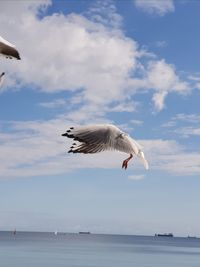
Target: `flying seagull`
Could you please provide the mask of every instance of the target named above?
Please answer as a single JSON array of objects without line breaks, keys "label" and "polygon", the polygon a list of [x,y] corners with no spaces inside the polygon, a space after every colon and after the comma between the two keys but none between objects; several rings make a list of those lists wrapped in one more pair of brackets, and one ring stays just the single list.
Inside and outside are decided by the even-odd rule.
[{"label": "flying seagull", "polygon": [[3,83],[5,72],[2,72],[0,75],[0,87]]},{"label": "flying seagull", "polygon": [[122,162],[122,168],[127,169],[129,160],[134,156],[132,155],[137,155],[142,161],[144,165],[145,169],[148,169],[149,167],[148,163],[145,157],[140,145],[133,139],[127,134],[123,132],[115,126],[110,124],[101,124],[97,125],[79,126],[71,127],[61,136],[65,136],[79,142],[80,143],[73,143],[68,153],[82,153],[86,154],[91,153],[96,153],[107,150],[115,150],[123,152],[129,154],[129,157]]},{"label": "flying seagull", "polygon": [[19,60],[21,59],[19,53],[13,44],[12,44],[0,36],[0,54],[6,57],[7,58],[11,58],[9,59],[15,58]]}]

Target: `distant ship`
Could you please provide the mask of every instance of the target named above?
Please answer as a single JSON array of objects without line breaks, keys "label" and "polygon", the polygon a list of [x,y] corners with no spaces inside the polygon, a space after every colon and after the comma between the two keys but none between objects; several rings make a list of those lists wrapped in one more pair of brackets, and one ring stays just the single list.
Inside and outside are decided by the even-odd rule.
[{"label": "distant ship", "polygon": [[84,232],[86,231],[82,231],[78,233],[81,234],[90,234],[90,232],[88,231]]},{"label": "distant ship", "polygon": [[155,234],[155,237],[173,237],[173,234],[171,233],[166,233],[162,234]]},{"label": "distant ship", "polygon": [[194,239],[198,237],[194,236],[189,236],[188,234],[187,238],[193,238]]}]

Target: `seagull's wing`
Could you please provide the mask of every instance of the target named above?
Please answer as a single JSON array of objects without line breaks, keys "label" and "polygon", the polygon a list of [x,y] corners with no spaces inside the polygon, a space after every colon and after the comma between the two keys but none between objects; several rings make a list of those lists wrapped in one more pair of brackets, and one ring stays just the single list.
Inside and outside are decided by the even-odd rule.
[{"label": "seagull's wing", "polygon": [[72,127],[63,135],[74,139],[74,141],[79,141],[81,144],[78,145],[74,143],[69,152],[78,153],[95,153],[100,152],[106,150],[116,150],[127,153],[133,153],[138,154],[139,148],[134,140],[124,133],[114,125],[91,125],[87,126]]},{"label": "seagull's wing", "polygon": [[2,37],[0,35],[0,42],[6,45],[11,47],[15,47],[15,46],[6,40]]},{"label": "seagull's wing", "polygon": [[62,136],[66,136],[70,138],[73,138],[74,141],[79,141],[81,144],[72,146],[69,152],[78,153],[95,153],[100,152],[106,150],[112,149],[113,130],[111,126],[107,125],[91,125],[87,126],[82,126],[72,127]]},{"label": "seagull's wing", "polygon": [[9,58],[13,58],[12,57],[16,58],[20,60],[21,59],[19,53],[13,44],[10,43],[4,39],[0,36],[0,54]]}]

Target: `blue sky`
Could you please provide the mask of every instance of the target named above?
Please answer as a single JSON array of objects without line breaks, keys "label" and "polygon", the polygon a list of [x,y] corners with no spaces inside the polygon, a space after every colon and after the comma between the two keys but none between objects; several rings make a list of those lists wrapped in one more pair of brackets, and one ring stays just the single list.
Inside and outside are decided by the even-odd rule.
[{"label": "blue sky", "polygon": [[[149,0],[103,1],[52,1],[41,0],[37,1],[0,1],[0,10],[1,36],[17,46],[21,56],[21,61],[1,59],[0,71],[6,71],[4,83],[0,86],[0,144],[1,148],[0,163],[0,210],[1,214],[0,229],[5,230],[11,229],[49,231],[59,230],[68,232],[89,231],[97,233],[150,234],[157,232],[172,232],[176,235],[200,235],[199,194],[200,152],[199,154],[200,120],[199,102],[200,90],[200,65],[199,54],[200,40],[198,30],[200,26],[199,11],[200,5],[198,1]],[[121,163],[126,157],[124,153],[108,152],[91,155],[72,155],[66,153],[72,142],[60,136],[69,126],[93,123],[114,123],[133,137],[142,145],[151,169],[146,171],[138,159],[132,159],[127,171],[121,170]]]}]

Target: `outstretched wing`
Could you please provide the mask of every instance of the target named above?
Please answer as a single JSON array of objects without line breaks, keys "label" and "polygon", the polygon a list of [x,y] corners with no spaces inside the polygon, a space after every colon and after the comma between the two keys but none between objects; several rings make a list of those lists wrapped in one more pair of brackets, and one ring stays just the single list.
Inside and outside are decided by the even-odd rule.
[{"label": "outstretched wing", "polygon": [[75,141],[77,141],[81,143],[79,144],[74,144],[68,152],[79,153],[95,153],[111,149],[112,145],[113,134],[113,129],[108,125],[91,125],[87,126],[82,126],[72,127],[68,130],[61,136],[66,136],[73,139]]},{"label": "outstretched wing", "polygon": [[68,152],[77,153],[95,153],[100,152],[106,150],[116,150],[127,153],[133,153],[137,154],[138,150],[137,146],[132,142],[133,140],[114,125],[91,125],[89,126],[84,126],[72,127],[63,135],[73,139],[74,141],[78,141],[81,143],[79,144],[74,143],[71,148]]}]

